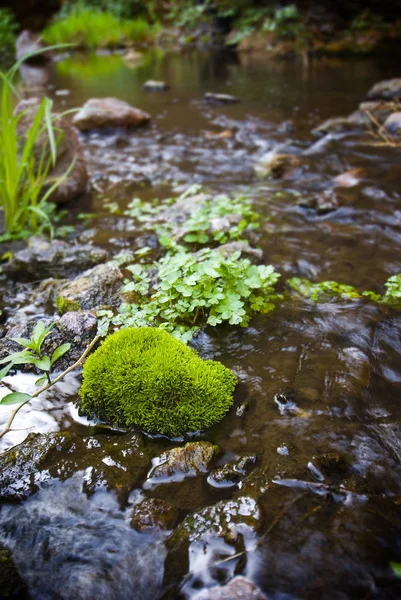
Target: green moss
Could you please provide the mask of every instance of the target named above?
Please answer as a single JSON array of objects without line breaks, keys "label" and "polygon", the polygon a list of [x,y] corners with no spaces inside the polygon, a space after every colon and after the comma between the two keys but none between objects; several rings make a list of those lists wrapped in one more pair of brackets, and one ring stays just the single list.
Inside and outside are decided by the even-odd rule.
[{"label": "green moss", "polygon": [[87,359],[83,373],[83,384],[80,391],[81,401],[80,413],[120,426],[136,426],[150,433],[158,433],[169,436],[181,435],[187,432],[206,428],[220,421],[232,405],[236,378],[231,371],[218,362],[200,359],[195,351],[165,331],[153,328],[144,327],[123,329],[109,336],[95,353]]},{"label": "green moss", "polygon": [[58,312],[63,315],[64,314],[71,311],[77,311],[81,310],[81,307],[78,301],[73,300],[63,297],[59,295],[56,299],[55,302]]}]

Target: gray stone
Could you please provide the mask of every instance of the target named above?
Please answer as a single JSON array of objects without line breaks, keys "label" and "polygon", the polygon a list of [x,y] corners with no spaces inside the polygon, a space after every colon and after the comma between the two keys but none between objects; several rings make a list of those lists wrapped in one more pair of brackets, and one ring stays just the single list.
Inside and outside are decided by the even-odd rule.
[{"label": "gray stone", "polygon": [[149,80],[144,83],[143,88],[145,91],[156,92],[161,92],[169,90],[169,86],[166,82],[162,81]]},{"label": "gray stone", "polygon": [[42,280],[51,277],[67,277],[75,275],[105,261],[108,253],[103,249],[91,245],[73,244],[58,240],[49,241],[38,237],[31,237],[26,248],[17,252],[12,256],[10,261],[3,266],[3,272],[11,278],[18,281],[27,281]]},{"label": "gray stone", "polygon": [[387,132],[391,134],[392,135],[400,135],[401,133],[401,112],[394,112],[387,118],[383,125]]},{"label": "gray stone", "polygon": [[215,586],[211,588],[203,590],[192,597],[192,600],[267,600],[267,596],[254,584],[243,576],[235,576],[228,584],[221,586]]},{"label": "gray stone", "polygon": [[106,98],[95,98],[88,100],[77,114],[73,118],[73,123],[79,130],[84,131],[101,128],[130,127],[137,127],[145,124],[150,121],[150,115],[147,113],[128,104],[128,103],[112,97]]},{"label": "gray stone", "polygon": [[218,247],[217,250],[221,253],[227,258],[236,252],[240,252],[241,256],[253,259],[255,259],[255,262],[261,262],[263,259],[263,251],[259,248],[255,248],[251,246],[246,242],[240,241],[232,241],[234,242],[229,242]]},{"label": "gray stone", "polygon": [[[25,56],[34,52],[37,52],[44,49],[45,45],[40,35],[39,34],[29,30],[23,30],[18,36],[16,42],[16,60],[19,61]],[[43,62],[43,60],[49,60],[50,56],[49,52],[40,52],[40,53],[30,58],[29,60]]]},{"label": "gray stone", "polygon": [[401,98],[401,78],[394,78],[394,79],[382,81],[374,85],[368,93],[368,98],[374,100],[378,100],[382,99],[386,100],[399,99]]},{"label": "gray stone", "polygon": [[204,102],[212,104],[232,104],[240,102],[239,98],[228,94],[223,94],[207,92],[204,95]]},{"label": "gray stone", "polygon": [[58,287],[58,294],[56,300],[56,305],[60,313],[63,313],[73,309],[77,310],[82,309],[88,310],[105,305],[110,306],[114,306],[120,302],[119,292],[121,288],[121,283],[123,278],[120,270],[114,262],[108,262],[107,263],[98,265],[86,271],[77,277],[74,281],[65,283]]}]

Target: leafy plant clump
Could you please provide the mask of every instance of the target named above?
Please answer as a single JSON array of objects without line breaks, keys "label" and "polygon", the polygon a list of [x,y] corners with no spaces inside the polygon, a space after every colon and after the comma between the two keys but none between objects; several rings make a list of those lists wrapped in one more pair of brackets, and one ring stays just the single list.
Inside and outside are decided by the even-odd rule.
[{"label": "leafy plant clump", "polygon": [[52,111],[52,100],[45,98],[35,107],[32,121],[21,138],[18,127],[26,112],[14,113],[14,99],[16,94],[13,82],[22,61],[18,61],[7,73],[0,72],[2,83],[0,106],[0,206],[3,212],[5,239],[13,237],[25,237],[31,233],[38,233],[45,227],[51,228],[50,217],[53,208],[48,202],[51,195],[68,175],[72,165],[64,175],[51,182],[49,180],[49,172],[56,163],[58,146],[64,134],[56,128]]},{"label": "leafy plant clump", "polygon": [[136,264],[128,267],[132,274],[132,281],[126,280],[122,292],[130,295],[132,301],[123,304],[116,315],[109,311],[100,311],[101,327],[106,328],[111,324],[118,327],[157,326],[167,330],[187,341],[204,325],[215,326],[224,322],[234,325],[247,326],[252,316],[258,312],[267,313],[275,309],[275,303],[280,297],[275,291],[275,286],[280,276],[272,266],[254,265],[247,258],[240,258],[240,252],[236,252],[227,258],[217,249],[206,248],[194,253],[189,252],[180,246],[178,251],[168,253],[157,262],[146,265]]},{"label": "leafy plant clump", "polygon": [[209,427],[222,419],[233,404],[233,394],[236,383],[236,376],[221,363],[210,360],[203,360],[190,348],[164,331],[148,327],[123,329],[109,336],[88,359],[83,370],[83,383],[80,390],[81,402],[80,413],[119,426],[138,427],[149,433],[175,436]]},{"label": "leafy plant clump", "polygon": [[46,43],[53,44],[71,43],[81,47],[91,48],[106,47],[117,47],[126,42],[134,42],[141,43],[150,41],[152,35],[150,26],[145,19],[139,18],[134,20],[120,18],[114,14],[86,4],[82,2],[66,6],[68,7],[43,31],[43,37]]},{"label": "leafy plant clump", "polygon": [[1,8],[0,11],[0,61],[5,61],[13,54],[16,36],[16,31],[18,30],[18,26],[13,14],[10,10]]}]

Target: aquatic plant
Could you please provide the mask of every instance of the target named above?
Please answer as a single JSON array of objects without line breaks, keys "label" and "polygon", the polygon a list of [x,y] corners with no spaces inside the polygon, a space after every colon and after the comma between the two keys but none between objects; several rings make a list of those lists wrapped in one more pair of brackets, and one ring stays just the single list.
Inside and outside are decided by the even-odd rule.
[{"label": "aquatic plant", "polygon": [[164,331],[148,327],[123,329],[110,335],[85,363],[83,374],[83,383],[79,393],[81,398],[80,413],[119,426],[136,426],[150,433],[157,433],[169,436],[176,436],[206,428],[220,421],[233,404],[233,394],[236,383],[236,376],[220,362],[201,359],[194,350]]},{"label": "aquatic plant", "polygon": [[227,321],[231,325],[247,326],[253,314],[260,312],[267,313],[275,309],[275,303],[280,297],[274,290],[280,276],[272,266],[253,265],[248,258],[240,258],[241,252],[235,252],[228,257],[218,250],[206,248],[195,253],[187,252],[184,247],[179,247],[169,252],[157,262],[144,265],[136,264],[128,267],[132,274],[132,281],[127,280],[121,292],[130,295],[132,300],[121,305],[116,315],[111,311],[99,311],[101,328],[106,332],[110,325],[119,327],[156,326],[163,328],[188,341],[200,327],[207,325],[215,326]]},{"label": "aquatic plant", "polygon": [[392,276],[386,281],[384,285],[387,291],[383,294],[382,301],[389,304],[401,306],[401,273],[396,275]]},{"label": "aquatic plant", "polygon": [[92,6],[88,6],[82,2],[70,5],[59,15],[54,20],[43,32],[43,39],[49,44],[71,43],[81,47],[97,48],[102,47],[116,47],[127,41],[141,43],[151,40],[151,29],[147,21],[141,18],[133,20],[129,19],[121,19],[111,13]]},{"label": "aquatic plant", "polygon": [[338,297],[350,299],[351,298],[361,298],[362,296],[357,289],[352,286],[339,283],[335,281],[325,281],[314,283],[305,278],[292,278],[286,281],[287,286],[294,290],[301,296],[309,299],[313,302],[318,302],[327,300],[329,298]]},{"label": "aquatic plant", "polygon": [[48,176],[51,168],[55,165],[57,157],[57,147],[64,134],[55,126],[55,118],[52,114],[52,101],[45,97],[35,108],[31,123],[24,133],[23,137],[19,135],[18,127],[27,110],[17,114],[14,110],[14,98],[16,94],[13,82],[22,61],[18,61],[7,73],[0,72],[2,83],[0,106],[0,205],[4,215],[4,229],[7,239],[11,237],[25,237],[31,233],[36,233],[45,226],[51,228],[49,216],[51,209],[48,200],[53,192],[69,174],[70,169],[62,176],[50,182]]}]

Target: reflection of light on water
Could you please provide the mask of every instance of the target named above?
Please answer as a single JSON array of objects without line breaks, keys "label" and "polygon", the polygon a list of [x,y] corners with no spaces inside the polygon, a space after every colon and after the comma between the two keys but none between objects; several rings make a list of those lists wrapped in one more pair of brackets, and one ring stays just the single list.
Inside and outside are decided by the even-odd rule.
[{"label": "reflection of light on water", "polygon": [[[41,433],[55,432],[59,430],[67,417],[87,424],[87,420],[78,417],[78,411],[69,400],[76,395],[80,385],[77,374],[69,373],[65,379],[24,406],[17,414],[13,422],[12,429],[5,437],[0,440],[0,452],[22,442],[30,432]],[[36,389],[35,382],[39,376],[19,373],[14,376],[5,378],[6,382],[14,389],[24,393],[34,393]],[[17,405],[0,406],[0,428],[3,429],[11,413]],[[9,390],[4,387],[0,387],[0,399],[8,394]]]}]

